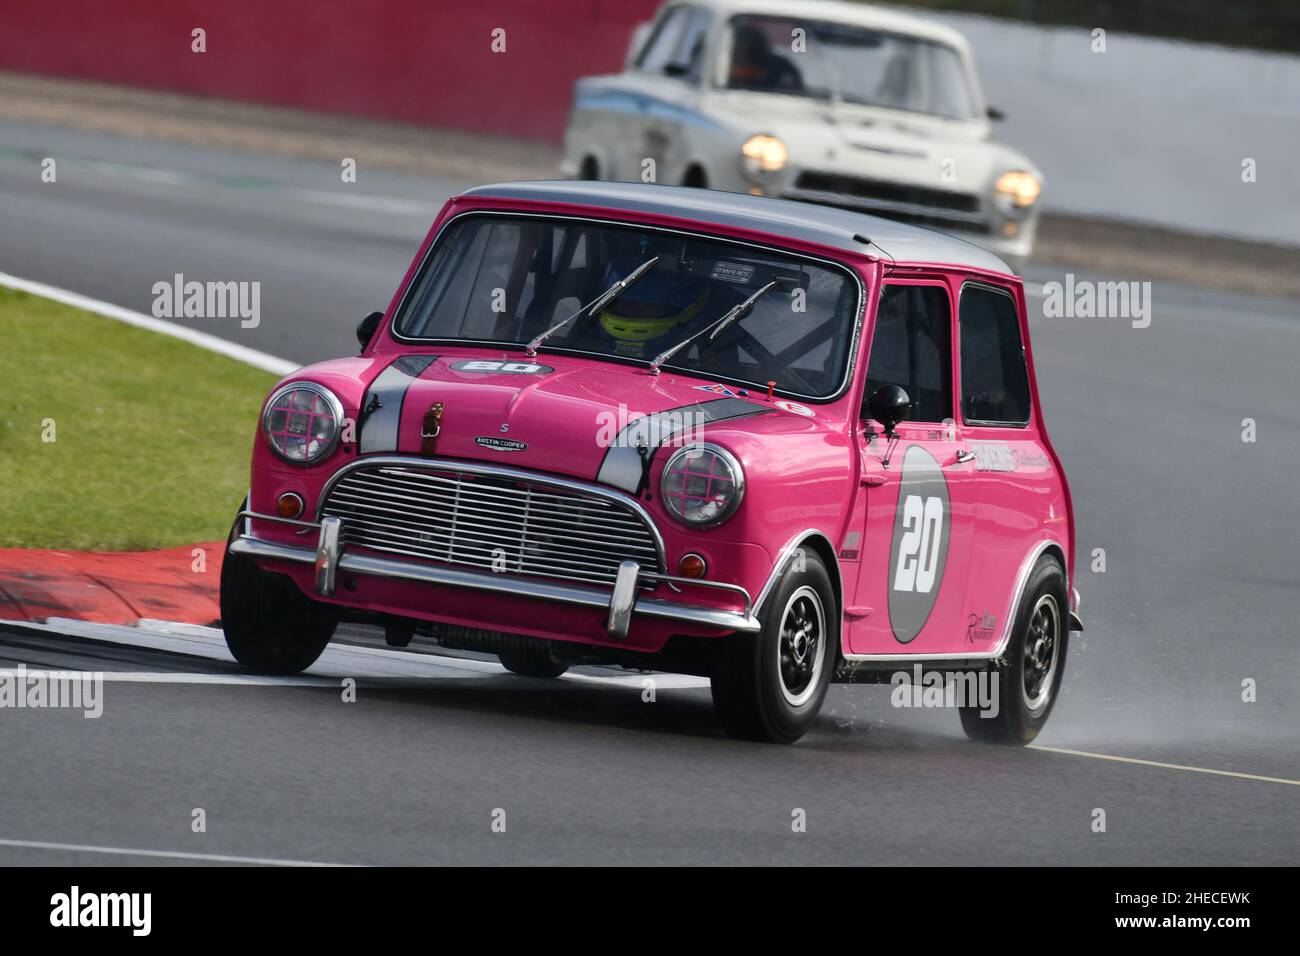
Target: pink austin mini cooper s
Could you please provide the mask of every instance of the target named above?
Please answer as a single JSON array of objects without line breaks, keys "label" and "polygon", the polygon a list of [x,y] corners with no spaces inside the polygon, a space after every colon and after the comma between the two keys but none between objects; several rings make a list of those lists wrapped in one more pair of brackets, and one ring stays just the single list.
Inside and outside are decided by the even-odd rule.
[{"label": "pink austin mini cooper s", "polygon": [[390,646],[408,645],[417,627],[444,646],[493,652],[512,673],[555,678],[573,663],[600,663],[709,676],[719,721],[734,735],[790,743],[810,729],[832,681],[879,681],[901,671],[986,680],[999,703],[958,704],[964,729],[976,739],[1026,743],[1041,729],[1059,692],[1069,632],[1080,627],[1072,578],[1074,538],[1070,494],[1038,405],[1021,282],[990,252],[930,231],[841,210],[780,200],[655,185],[563,182],[506,184],[473,189],[447,203],[388,309],[360,323],[361,354],[298,369],[267,398],[253,450],[250,494],[233,527],[221,579],[222,626],[235,659],[260,671],[298,672],[316,661],[343,615],[382,623]]}]

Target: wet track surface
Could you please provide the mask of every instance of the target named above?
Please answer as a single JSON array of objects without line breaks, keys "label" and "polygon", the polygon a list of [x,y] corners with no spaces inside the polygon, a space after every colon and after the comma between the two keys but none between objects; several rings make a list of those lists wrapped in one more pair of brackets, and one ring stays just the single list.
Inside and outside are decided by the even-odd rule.
[{"label": "wet track surface", "polygon": [[[0,778],[0,863],[151,862],[149,858],[5,844],[20,841],[344,863],[454,862],[1235,864],[1300,861],[1300,785],[1300,740],[1300,504],[1295,493],[1300,437],[1300,309],[1297,304],[1154,285],[1152,326],[1135,330],[1126,319],[1044,319],[1039,294],[1029,297],[1044,417],[1071,479],[1078,522],[1078,579],[1088,631],[1071,644],[1062,697],[1040,745],[1270,778],[1226,776],[1033,749],[1015,751],[967,743],[952,712],[893,709],[887,688],[834,686],[816,730],[791,749],[734,742],[720,734],[702,682],[676,681],[645,704],[638,675],[591,668],[554,683],[517,678],[486,661],[365,652],[326,658],[303,680],[246,682],[212,635],[159,639],[151,649],[7,628],[0,636],[0,665],[119,671],[104,689],[104,716],[87,721],[76,711],[0,711],[0,744],[23,768]],[[439,205],[462,184],[361,171],[358,184],[342,186],[334,166],[234,156],[67,131],[0,125],[0,270],[149,313],[153,283],[172,278],[261,281],[262,324],[246,331],[234,320],[192,320],[189,325],[300,362],[352,352],[357,318],[386,304]],[[40,182],[40,157],[58,156],[58,183]],[[1065,270],[1030,268],[1031,292]],[[207,834],[190,832],[192,808],[207,810]],[[357,702],[342,702],[339,682],[357,676]],[[793,809],[807,811],[807,834],[791,834]],[[1091,833],[1094,808],[1106,810],[1108,833]],[[1241,702],[1244,679],[1258,682],[1258,702]],[[374,645],[374,633],[351,630],[344,642]],[[1256,420],[1257,441],[1242,443],[1242,419]],[[507,832],[491,832],[494,809],[506,810]],[[1106,572],[1091,571],[1096,548],[1105,549]]]}]

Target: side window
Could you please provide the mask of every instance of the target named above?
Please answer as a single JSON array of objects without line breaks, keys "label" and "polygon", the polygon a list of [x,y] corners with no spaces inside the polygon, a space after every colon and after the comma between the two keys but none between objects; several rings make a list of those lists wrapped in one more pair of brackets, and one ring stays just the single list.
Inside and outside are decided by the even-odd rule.
[{"label": "side window", "polygon": [[679,6],[671,9],[662,17],[638,59],[637,66],[640,70],[653,73],[663,73],[668,65],[673,62],[683,39],[683,34],[691,15],[690,8]]},{"label": "side window", "polygon": [[968,284],[962,289],[959,311],[959,328],[963,416],[967,423],[1024,426],[1029,422],[1030,400],[1028,378],[1019,322],[1014,301],[1009,294],[983,286]]},{"label": "side window", "polygon": [[698,76],[701,67],[711,16],[710,12],[703,8],[694,8],[691,12],[675,54],[665,66],[664,71],[672,76],[693,77]]},{"label": "side window", "polygon": [[937,424],[953,417],[952,388],[951,317],[947,290],[940,286],[886,285],[881,293],[867,373],[866,400],[882,385],[897,385],[905,389],[913,403],[910,420]]}]

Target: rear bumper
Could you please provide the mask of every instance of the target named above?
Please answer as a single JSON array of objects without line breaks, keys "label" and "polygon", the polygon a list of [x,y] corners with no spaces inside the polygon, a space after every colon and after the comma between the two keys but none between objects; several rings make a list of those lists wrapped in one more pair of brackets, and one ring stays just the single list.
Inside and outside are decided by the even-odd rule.
[{"label": "rear bumper", "polygon": [[[613,589],[570,584],[560,580],[487,573],[450,566],[348,551],[341,542],[341,519],[329,516],[318,522],[297,521],[253,512],[241,512],[239,517],[294,525],[304,534],[317,530],[316,548],[301,547],[265,540],[243,532],[229,543],[229,552],[253,558],[313,565],[315,590],[321,597],[333,597],[339,573],[427,583],[466,590],[514,596],[605,612],[607,634],[616,641],[626,638],[632,617],[637,616],[732,632],[756,633],[760,628],[749,593],[741,586],[665,575],[643,569],[633,561],[623,561]],[[679,590],[682,586],[727,591],[744,603],[741,611],[695,605],[642,594],[637,586],[644,582],[665,583]]]}]

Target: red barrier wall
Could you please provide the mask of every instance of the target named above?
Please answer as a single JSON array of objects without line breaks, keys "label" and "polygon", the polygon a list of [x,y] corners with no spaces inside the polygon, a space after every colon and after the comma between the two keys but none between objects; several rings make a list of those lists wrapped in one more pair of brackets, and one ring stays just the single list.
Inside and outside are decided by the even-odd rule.
[{"label": "red barrier wall", "polygon": [[[0,70],[90,79],[136,86],[547,140],[560,139],[576,77],[620,69],[634,25],[651,17],[659,0],[221,0],[0,0]],[[191,52],[191,30],[206,29],[207,53]],[[491,51],[492,30],[505,29],[506,52]]]}]

